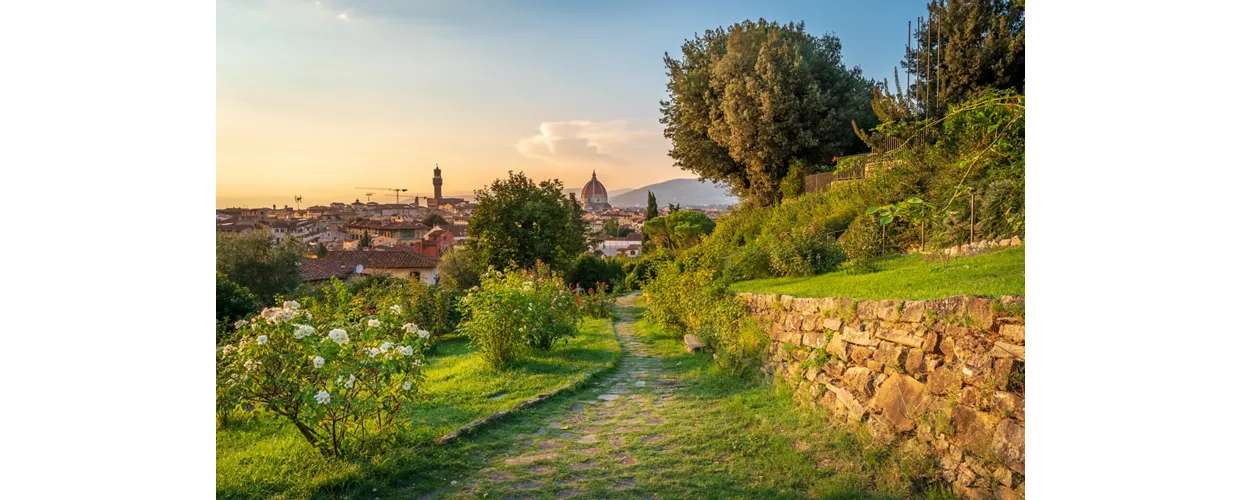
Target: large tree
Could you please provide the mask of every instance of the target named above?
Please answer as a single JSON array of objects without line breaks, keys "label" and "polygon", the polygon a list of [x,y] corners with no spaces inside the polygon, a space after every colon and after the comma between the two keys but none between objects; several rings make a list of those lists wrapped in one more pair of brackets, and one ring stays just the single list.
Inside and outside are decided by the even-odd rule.
[{"label": "large tree", "polygon": [[912,75],[908,92],[921,111],[933,116],[941,116],[948,106],[978,97],[989,89],[1011,89],[1024,93],[1024,53],[1025,31],[1023,0],[934,0],[927,4],[927,16],[914,30],[914,45],[901,63],[904,70]]},{"label": "large tree", "polygon": [[490,186],[476,192],[476,206],[469,222],[469,234],[482,262],[500,268],[515,264],[521,267],[530,267],[540,260],[556,268],[562,268],[576,256],[587,249],[586,225],[582,217],[584,211],[576,200],[564,194],[563,185],[559,180],[546,180],[537,184],[522,173],[509,173],[508,179],[498,179]]},{"label": "large tree", "polygon": [[677,210],[669,212],[666,216],[657,217],[646,222],[643,228],[643,233],[655,248],[665,248],[673,250],[687,248],[695,245],[700,242],[702,238],[712,233],[715,227],[715,222],[702,213],[689,210]]},{"label": "large tree", "polygon": [[869,106],[871,83],[862,77],[860,68],[847,69],[841,59],[839,38],[831,35],[815,36],[805,31],[803,23],[782,25],[760,19],[709,31],[684,43],[680,60],[665,54],[670,100],[660,102],[665,136],[674,143],[670,154],[678,167],[696,173],[700,178],[728,184],[744,200],[763,206],[774,204],[781,196],[779,185],[795,159],[813,165],[826,165],[832,157],[864,150],[864,145],[853,132],[850,121],[855,120],[864,128],[877,123]]},{"label": "large tree", "polygon": [[300,270],[303,243],[295,237],[286,237],[277,243],[268,231],[259,230],[241,234],[217,233],[217,272],[222,273],[229,280],[251,291],[262,304],[271,305],[275,296],[290,293],[301,283]]}]

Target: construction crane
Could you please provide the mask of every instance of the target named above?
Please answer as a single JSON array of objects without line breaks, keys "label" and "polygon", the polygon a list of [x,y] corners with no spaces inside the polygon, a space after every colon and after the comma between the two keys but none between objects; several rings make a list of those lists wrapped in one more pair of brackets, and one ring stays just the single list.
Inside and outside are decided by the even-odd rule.
[{"label": "construction crane", "polygon": [[367,197],[369,203],[371,201],[371,197],[376,193],[372,192],[365,192],[367,193],[364,193]]},{"label": "construction crane", "polygon": [[303,199],[302,195],[295,195],[295,203],[297,207],[297,210],[300,211],[300,203]]},{"label": "construction crane", "polygon": [[[399,203],[400,199],[401,193],[409,191],[408,189],[400,188],[384,188],[362,187],[358,187],[354,189],[374,190],[387,191],[392,191],[394,194],[391,196],[396,196],[396,202]],[[367,193],[369,202],[369,196],[375,193]]]}]

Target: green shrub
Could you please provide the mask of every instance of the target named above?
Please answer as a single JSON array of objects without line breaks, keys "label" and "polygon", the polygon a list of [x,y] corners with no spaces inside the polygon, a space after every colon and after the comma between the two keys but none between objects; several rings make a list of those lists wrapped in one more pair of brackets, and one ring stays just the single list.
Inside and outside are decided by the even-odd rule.
[{"label": "green shrub", "polygon": [[601,319],[610,318],[616,301],[616,296],[600,289],[598,290],[591,288],[586,290],[577,292],[576,302],[582,313],[587,317]]},{"label": "green shrub", "polygon": [[841,245],[847,255],[852,268],[859,271],[868,271],[873,269],[873,260],[880,256],[879,226],[877,221],[873,215],[863,213],[856,217],[840,239]]},{"label": "green shrub", "polygon": [[232,332],[231,326],[237,321],[249,317],[259,310],[260,306],[256,297],[246,288],[228,279],[224,274],[217,271],[216,300],[217,344],[225,340]]},{"label": "green shrub", "polygon": [[[265,309],[257,316],[238,325],[244,334],[236,344],[227,344],[217,350],[217,408],[225,418],[229,409],[243,406],[285,417],[296,427],[307,441],[326,455],[333,456],[356,451],[373,444],[389,443],[398,425],[394,425],[403,405],[413,401],[422,378],[423,353],[430,343],[429,333],[408,321],[408,314],[396,305],[351,321],[333,319],[352,316],[348,312],[311,314],[301,309],[299,303],[288,301],[283,306]],[[347,293],[341,287],[336,293]]]},{"label": "green shrub", "polygon": [[474,341],[485,360],[494,367],[506,367],[518,360],[526,347],[548,350],[559,340],[575,336],[580,322],[580,309],[573,294],[568,290],[562,279],[545,264],[538,262],[533,270],[512,269],[505,272],[490,270],[482,276],[481,285],[473,290],[460,301],[465,319],[460,328]]},{"label": "green shrub", "polygon": [[775,274],[781,276],[809,276],[832,271],[848,258],[838,242],[832,237],[824,233],[820,227],[809,227],[797,227],[772,239],[769,243],[770,267]]},{"label": "green shrub", "polygon": [[674,257],[669,253],[663,250],[658,250],[644,254],[639,259],[627,261],[624,265],[625,277],[625,287],[630,290],[638,290],[642,288],[644,284],[654,277],[658,266],[664,263],[673,261]]},{"label": "green shrub", "polygon": [[574,260],[564,275],[565,282],[572,286],[585,289],[601,289],[611,292],[624,285],[625,275],[624,263],[614,257],[609,258],[583,253]]}]

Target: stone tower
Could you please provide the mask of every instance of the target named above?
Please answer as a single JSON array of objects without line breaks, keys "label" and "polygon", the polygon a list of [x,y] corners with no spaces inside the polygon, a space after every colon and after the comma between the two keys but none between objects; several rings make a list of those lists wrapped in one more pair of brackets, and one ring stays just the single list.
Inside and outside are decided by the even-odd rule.
[{"label": "stone tower", "polygon": [[433,182],[434,190],[434,197],[437,206],[442,200],[442,188],[443,180],[441,176],[441,171],[437,164],[434,170]]}]

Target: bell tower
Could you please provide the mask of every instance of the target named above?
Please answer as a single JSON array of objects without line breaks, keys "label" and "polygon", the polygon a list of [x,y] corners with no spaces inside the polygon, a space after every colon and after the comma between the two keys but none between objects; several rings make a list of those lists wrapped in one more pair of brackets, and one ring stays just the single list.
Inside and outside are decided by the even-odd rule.
[{"label": "bell tower", "polygon": [[434,197],[437,206],[442,200],[442,188],[443,180],[441,176],[441,170],[436,163],[433,179]]}]

